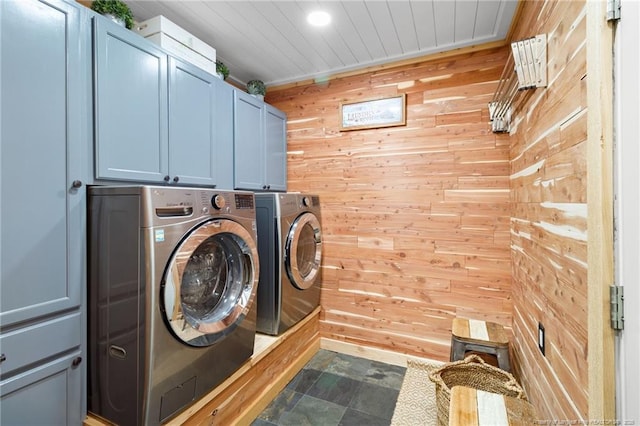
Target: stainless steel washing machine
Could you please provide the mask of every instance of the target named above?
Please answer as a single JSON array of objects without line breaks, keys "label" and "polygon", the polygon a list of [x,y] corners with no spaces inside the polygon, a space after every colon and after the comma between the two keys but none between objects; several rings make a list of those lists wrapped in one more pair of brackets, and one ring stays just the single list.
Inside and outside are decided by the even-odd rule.
[{"label": "stainless steel washing machine", "polygon": [[252,356],[256,327],[256,294],[259,274],[254,195],[249,192],[218,191],[210,189],[143,186],[121,187],[89,187],[89,337],[89,410],[117,424],[128,425],[159,424],[171,418],[226,379]]},{"label": "stainless steel washing machine", "polygon": [[299,193],[255,193],[258,231],[258,244],[261,272],[258,288],[258,307],[257,330],[264,334],[279,335],[298,322],[314,310],[320,304],[320,271],[322,255],[322,235],[319,196]]}]

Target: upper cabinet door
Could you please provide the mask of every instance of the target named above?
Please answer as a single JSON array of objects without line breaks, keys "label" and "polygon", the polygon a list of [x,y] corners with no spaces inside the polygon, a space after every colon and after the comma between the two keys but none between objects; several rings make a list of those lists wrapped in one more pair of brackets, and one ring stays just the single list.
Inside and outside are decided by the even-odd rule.
[{"label": "upper cabinet door", "polygon": [[263,102],[242,91],[234,90],[234,180],[236,189],[257,190],[267,189],[264,179],[264,153],[266,148],[264,144],[264,135]]},{"label": "upper cabinet door", "polygon": [[232,190],[234,189],[233,138],[234,133],[233,126],[233,119],[234,87],[220,79],[216,83],[216,104],[215,131],[217,139],[216,155],[217,185],[218,188]]},{"label": "upper cabinet door", "polygon": [[1,141],[0,150],[0,179],[1,183],[0,206],[0,324],[4,326],[79,307],[84,280],[83,227],[85,190],[82,179],[84,169],[78,160],[83,157],[80,152],[87,141],[82,135],[86,128],[82,121],[86,113],[81,107],[87,103],[85,68],[82,61],[90,59],[83,54],[80,30],[79,5],[58,1],[21,0],[17,1],[0,1],[0,91],[1,95],[0,116]]},{"label": "upper cabinet door", "polygon": [[167,55],[147,40],[101,16],[95,16],[94,21],[94,61],[96,164],[96,179],[118,179],[155,182],[169,180],[168,155],[167,72]]},{"label": "upper cabinet door", "polygon": [[172,183],[215,186],[218,182],[215,164],[217,152],[216,105],[216,84],[219,79],[203,71],[199,68],[173,58],[169,58],[169,166]]},{"label": "upper cabinet door", "polygon": [[266,145],[265,172],[266,182],[270,190],[275,191],[287,191],[287,149],[286,126],[286,114],[271,105],[265,104],[265,147]]}]

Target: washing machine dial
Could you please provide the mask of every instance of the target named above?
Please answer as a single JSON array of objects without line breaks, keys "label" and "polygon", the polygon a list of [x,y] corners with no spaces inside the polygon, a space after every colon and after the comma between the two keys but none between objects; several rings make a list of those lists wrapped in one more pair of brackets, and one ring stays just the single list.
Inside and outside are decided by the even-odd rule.
[{"label": "washing machine dial", "polygon": [[219,195],[214,195],[211,200],[212,205],[215,209],[219,210],[223,209],[226,205],[226,201],[224,197],[222,195],[218,194]]},{"label": "washing machine dial", "polygon": [[303,206],[308,207],[312,206],[311,205],[311,201],[308,196],[304,196],[302,200],[302,202]]}]

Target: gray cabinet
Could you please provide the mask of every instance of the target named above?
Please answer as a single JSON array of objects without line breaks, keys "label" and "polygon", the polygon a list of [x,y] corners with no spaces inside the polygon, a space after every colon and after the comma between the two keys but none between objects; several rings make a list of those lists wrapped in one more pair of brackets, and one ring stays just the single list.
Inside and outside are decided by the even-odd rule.
[{"label": "gray cabinet", "polygon": [[169,175],[168,148],[167,55],[162,51],[136,34],[100,16],[94,16],[94,83],[96,179],[108,179],[161,182]]},{"label": "gray cabinet", "polygon": [[286,191],[286,115],[281,111],[263,102],[244,92],[236,90],[234,98],[234,183],[236,189],[253,190]]},{"label": "gray cabinet", "polygon": [[233,172],[233,157],[234,153],[233,148],[233,116],[234,112],[233,105],[235,88],[219,79],[216,83],[217,87],[216,96],[216,123],[217,147],[216,164],[218,180],[217,188],[232,190],[234,189]]},{"label": "gray cabinet", "polygon": [[264,131],[262,111],[264,103],[240,90],[234,90],[234,183],[236,189],[255,190],[267,189],[264,174]]},{"label": "gray cabinet", "polygon": [[169,57],[169,169],[173,183],[201,185],[229,188],[231,180],[232,138],[230,134],[232,127],[231,117],[227,116],[227,111],[231,110],[232,100],[229,96],[227,85],[218,78],[191,64]]},{"label": "gray cabinet", "polygon": [[82,311],[86,275],[85,214],[86,193],[84,183],[87,172],[83,162],[88,132],[86,111],[81,107],[87,104],[88,59],[87,18],[80,5],[56,0],[23,0],[19,1],[0,1],[0,85],[0,183],[0,352],[0,424],[81,424],[86,412],[84,382],[86,367],[83,354],[86,329]]},{"label": "gray cabinet", "polygon": [[287,151],[286,128],[286,114],[282,111],[268,104],[264,104],[265,136],[265,181],[272,191],[287,191]]},{"label": "gray cabinet", "polygon": [[[223,81],[197,67],[170,56],[151,42],[101,17],[95,17],[95,64],[96,116],[96,178],[210,186],[224,186],[226,176],[222,174],[218,162],[225,159],[221,128],[225,125],[219,120],[217,96]],[[231,162],[230,154],[225,161]]]}]

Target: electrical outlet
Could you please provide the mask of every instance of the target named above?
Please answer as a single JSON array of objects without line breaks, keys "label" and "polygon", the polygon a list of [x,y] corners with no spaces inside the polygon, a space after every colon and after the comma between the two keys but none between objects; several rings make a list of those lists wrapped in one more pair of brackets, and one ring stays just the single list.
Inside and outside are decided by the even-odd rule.
[{"label": "electrical outlet", "polygon": [[538,346],[544,357],[545,354],[545,331],[544,326],[540,323],[538,323]]}]

